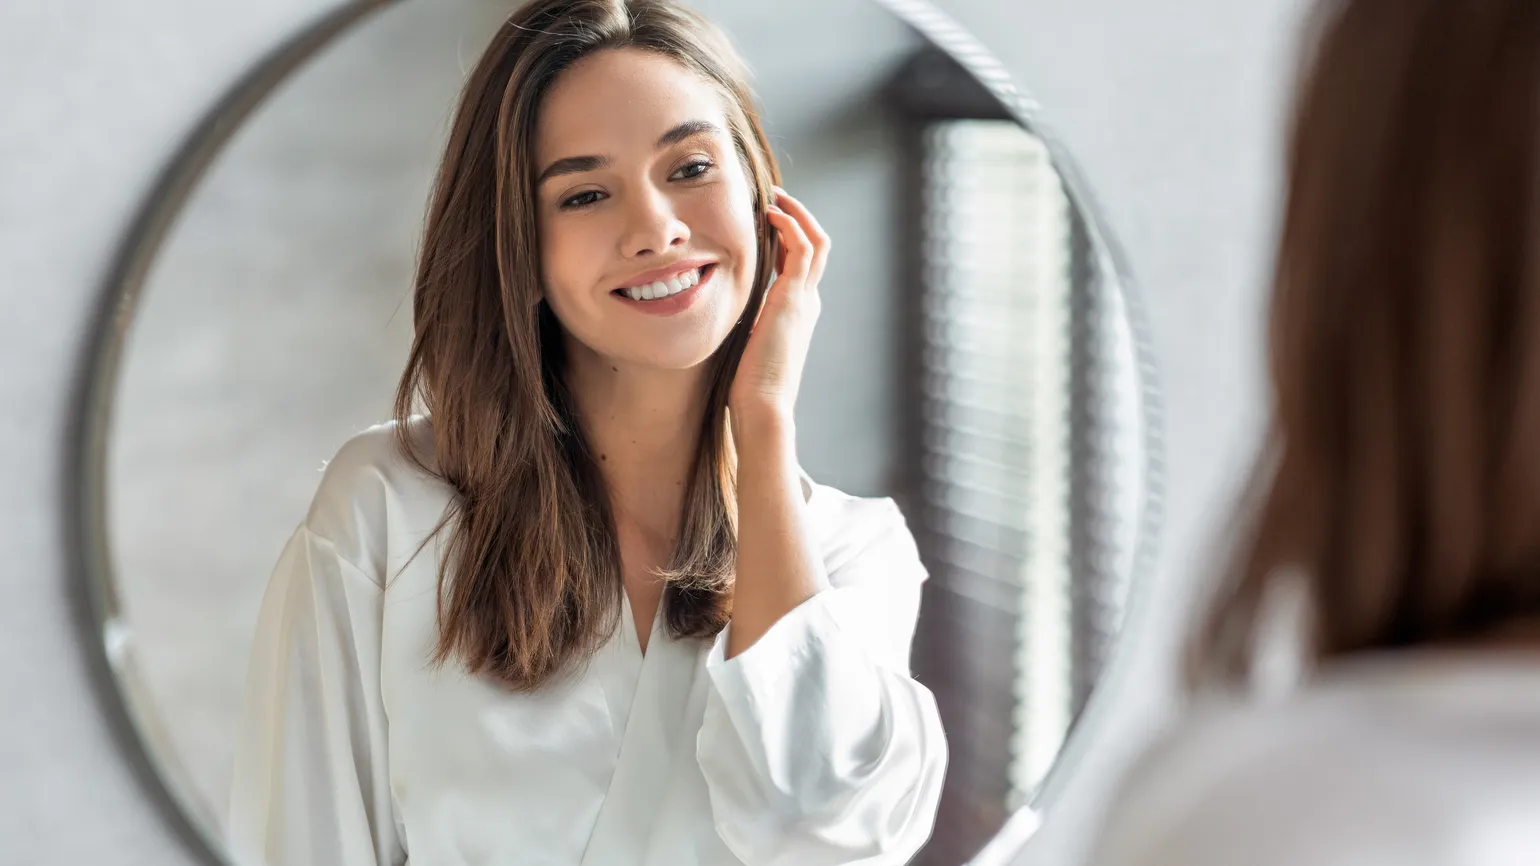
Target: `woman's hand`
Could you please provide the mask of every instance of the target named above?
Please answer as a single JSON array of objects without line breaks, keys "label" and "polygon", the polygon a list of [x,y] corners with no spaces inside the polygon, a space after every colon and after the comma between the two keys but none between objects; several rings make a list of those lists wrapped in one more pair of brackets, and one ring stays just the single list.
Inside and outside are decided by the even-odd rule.
[{"label": "woman's hand", "polygon": [[743,354],[729,394],[729,409],[735,437],[752,435],[752,430],[767,425],[789,430],[810,340],[821,306],[818,289],[830,246],[830,239],[805,206],[775,186],[776,201],[767,209],[768,222],[780,237],[776,279],[768,289]]},{"label": "woman's hand", "polygon": [[754,644],[785,614],[828,586],[808,525],[796,454],[793,412],[811,336],[820,310],[818,288],[830,243],[827,235],[803,205],[776,187],[776,200],[768,210],[768,222],[780,237],[776,279],[767,290],[728,395],[731,430],[737,455],[738,559],[731,624],[724,653],[730,659]]}]

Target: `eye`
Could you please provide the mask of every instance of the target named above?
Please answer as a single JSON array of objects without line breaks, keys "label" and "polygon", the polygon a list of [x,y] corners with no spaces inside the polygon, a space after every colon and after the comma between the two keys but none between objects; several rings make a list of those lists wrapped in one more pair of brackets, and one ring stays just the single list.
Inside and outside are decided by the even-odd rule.
[{"label": "eye", "polygon": [[561,209],[575,209],[585,207],[597,203],[604,194],[596,190],[589,190],[569,197],[563,200],[560,204]]},{"label": "eye", "polygon": [[700,178],[710,171],[715,166],[709,160],[699,159],[686,164],[675,172],[671,179],[690,180]]}]

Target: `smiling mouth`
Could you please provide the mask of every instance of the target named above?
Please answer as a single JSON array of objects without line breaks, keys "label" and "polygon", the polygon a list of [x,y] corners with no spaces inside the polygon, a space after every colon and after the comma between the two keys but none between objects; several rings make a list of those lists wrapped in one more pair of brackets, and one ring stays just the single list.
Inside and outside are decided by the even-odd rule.
[{"label": "smiling mouth", "polygon": [[667,280],[653,282],[648,284],[621,289],[616,289],[611,293],[637,301],[646,301],[659,300],[679,294],[700,284],[715,265],[709,264],[696,269],[684,272]]}]

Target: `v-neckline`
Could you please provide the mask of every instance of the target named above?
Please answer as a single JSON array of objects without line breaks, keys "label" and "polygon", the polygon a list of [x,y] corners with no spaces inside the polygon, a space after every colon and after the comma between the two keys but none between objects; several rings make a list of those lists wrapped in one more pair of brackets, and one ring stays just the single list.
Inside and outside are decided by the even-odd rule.
[{"label": "v-neckline", "polygon": [[614,863],[638,862],[637,840],[649,840],[654,830],[655,811],[647,806],[677,782],[673,780],[681,756],[693,754],[693,729],[680,721],[688,715],[687,708],[704,702],[704,666],[698,663],[703,649],[695,641],[667,639],[663,626],[664,604],[661,598],[653,617],[648,650],[642,655],[629,594],[623,594],[623,630],[628,646],[619,640],[607,647],[618,663],[605,666],[618,739],[613,772],[588,837],[581,862],[585,866],[607,866]]},{"label": "v-neckline", "polygon": [[628,649],[644,660],[650,653],[654,646],[653,638],[657,635],[659,622],[663,610],[665,593],[660,593],[648,630],[645,648],[630,597],[630,592],[622,585],[623,617],[623,625],[628,641]]}]

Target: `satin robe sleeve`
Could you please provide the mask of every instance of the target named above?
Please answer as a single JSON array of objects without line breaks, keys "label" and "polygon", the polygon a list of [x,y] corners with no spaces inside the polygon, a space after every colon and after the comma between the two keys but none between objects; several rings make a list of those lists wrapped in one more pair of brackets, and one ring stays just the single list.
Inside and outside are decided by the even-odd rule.
[{"label": "satin robe sleeve", "polygon": [[236,863],[245,866],[398,866],[407,860],[394,817],[386,761],[386,723],[379,686],[383,592],[378,581],[339,555],[332,542],[303,525],[290,539],[275,568],[261,606],[238,735],[227,836]]},{"label": "satin robe sleeve", "polygon": [[904,864],[927,841],[933,827],[947,760],[946,742],[933,695],[910,676],[908,661],[926,573],[900,511],[890,500],[868,501],[859,533],[867,539],[850,554],[827,563],[830,587],[784,615],[759,641],[730,660],[725,659],[726,633],[719,636],[706,661],[710,684],[696,755],[707,784],[716,832],[746,866],[818,866],[822,864]]}]

